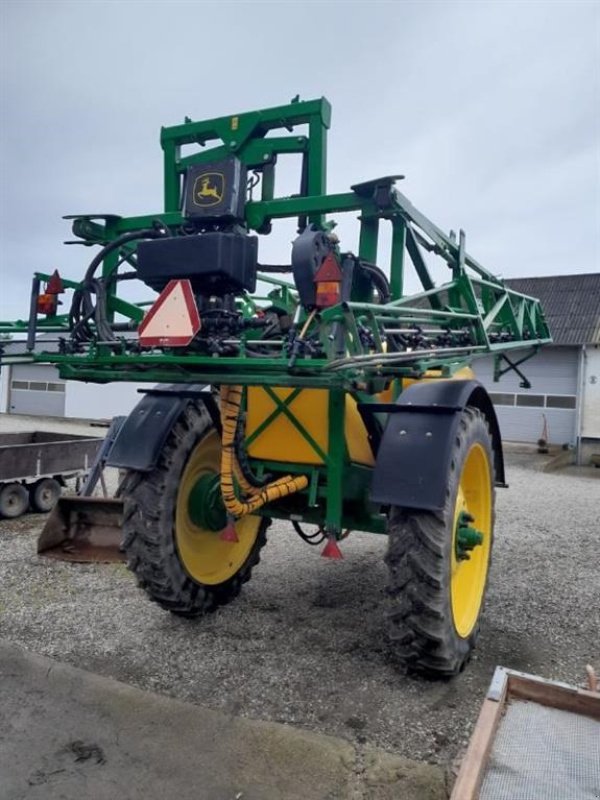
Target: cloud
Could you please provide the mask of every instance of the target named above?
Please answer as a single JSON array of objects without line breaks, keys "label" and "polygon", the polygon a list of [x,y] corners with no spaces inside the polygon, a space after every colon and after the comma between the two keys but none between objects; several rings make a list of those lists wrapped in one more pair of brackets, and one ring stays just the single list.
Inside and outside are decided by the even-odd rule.
[{"label": "cloud", "polygon": [[[178,123],[187,115],[199,119],[284,103],[299,91],[303,98],[328,96],[334,108],[329,157],[329,190],[344,191],[353,183],[382,174],[406,173],[402,191],[442,228],[467,229],[469,249],[485,266],[509,276],[598,270],[600,257],[598,147],[600,132],[600,5],[586,2],[167,2],[70,2],[5,0],[1,10],[2,48],[2,182],[0,188],[0,317],[24,316],[27,312],[30,274],[58,266],[72,277],[80,276],[92,254],[89,249],[61,246],[70,229],[60,216],[76,212],[116,212],[124,215],[160,211],[162,194],[160,126]],[[261,258],[280,262],[288,258],[293,223],[274,236],[261,239]],[[356,226],[350,218],[339,225],[346,247],[356,247]]]}]

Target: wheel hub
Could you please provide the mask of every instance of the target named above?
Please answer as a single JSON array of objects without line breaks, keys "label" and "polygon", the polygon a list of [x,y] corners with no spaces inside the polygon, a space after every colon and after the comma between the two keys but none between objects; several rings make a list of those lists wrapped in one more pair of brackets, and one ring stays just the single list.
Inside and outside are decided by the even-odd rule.
[{"label": "wheel hub", "polygon": [[221,494],[219,474],[205,474],[199,478],[189,494],[188,505],[188,512],[190,519],[195,526],[217,532],[223,530],[227,523],[227,517]]},{"label": "wheel hub", "polygon": [[461,511],[458,517],[455,540],[455,553],[457,561],[466,561],[470,560],[470,552],[476,547],[482,545],[484,537],[483,534],[471,525],[475,518],[466,511]]}]

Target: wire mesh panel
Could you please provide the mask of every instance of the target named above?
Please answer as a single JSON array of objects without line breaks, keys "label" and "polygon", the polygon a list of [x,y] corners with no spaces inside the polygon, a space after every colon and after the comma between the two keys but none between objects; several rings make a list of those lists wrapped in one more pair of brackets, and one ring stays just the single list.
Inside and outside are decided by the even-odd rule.
[{"label": "wire mesh panel", "polygon": [[585,716],[544,706],[533,702],[512,700],[507,706],[496,735],[479,796],[481,800],[600,800],[600,722]]}]

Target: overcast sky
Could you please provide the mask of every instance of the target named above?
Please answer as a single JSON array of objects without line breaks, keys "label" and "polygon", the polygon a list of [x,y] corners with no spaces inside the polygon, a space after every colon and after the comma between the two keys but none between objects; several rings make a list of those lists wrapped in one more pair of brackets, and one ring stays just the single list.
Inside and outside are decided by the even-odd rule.
[{"label": "overcast sky", "polygon": [[[167,0],[76,0],[0,0],[1,120],[0,318],[26,317],[31,273],[59,268],[67,277],[80,278],[93,253],[88,249],[62,246],[71,231],[61,215],[76,212],[150,213],[162,210],[160,126],[181,123],[185,115],[200,119],[286,103],[299,92],[303,100],[325,95],[334,106],[329,140],[329,191],[345,191],[354,182],[385,174],[405,173],[401,189],[417,207],[444,229],[467,229],[467,250],[491,270],[506,277],[591,272],[600,268],[600,2],[561,2],[316,2],[211,2]],[[288,257],[291,228],[267,241],[261,239],[261,258],[282,261]],[[356,249],[356,228],[351,220],[340,227],[345,249]],[[443,266],[436,277],[448,278]]]}]

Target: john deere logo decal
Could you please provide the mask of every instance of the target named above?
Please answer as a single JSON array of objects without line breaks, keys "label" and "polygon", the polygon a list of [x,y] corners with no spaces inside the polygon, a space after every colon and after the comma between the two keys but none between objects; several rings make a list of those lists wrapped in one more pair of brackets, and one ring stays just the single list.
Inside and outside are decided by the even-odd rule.
[{"label": "john deere logo decal", "polygon": [[193,201],[195,205],[202,207],[208,207],[218,205],[223,199],[225,187],[225,179],[223,174],[219,172],[207,172],[201,174],[195,179],[193,191]]}]

